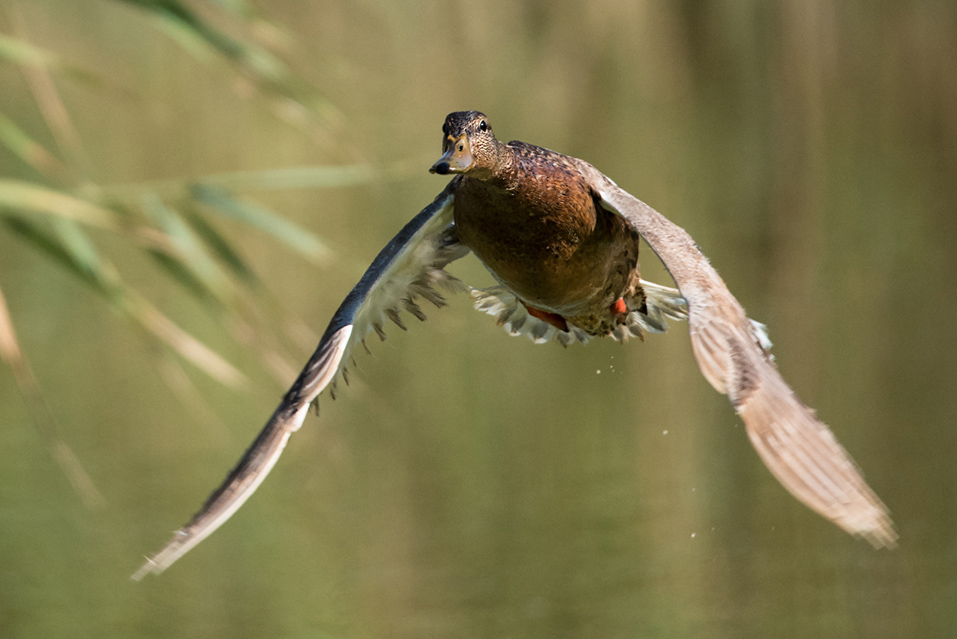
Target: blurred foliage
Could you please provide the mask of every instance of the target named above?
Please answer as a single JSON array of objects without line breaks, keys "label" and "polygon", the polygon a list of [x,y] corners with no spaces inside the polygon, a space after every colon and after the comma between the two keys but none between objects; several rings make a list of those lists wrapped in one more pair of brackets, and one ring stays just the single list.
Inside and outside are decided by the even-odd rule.
[{"label": "blurred foliage", "polygon": [[[2,8],[10,33],[0,33],[0,64],[16,65],[23,74],[42,121],[25,124],[0,112],[0,143],[37,174],[34,179],[0,178],[0,219],[5,230],[63,267],[158,345],[174,353],[223,384],[237,388],[247,383],[242,373],[198,339],[188,334],[152,303],[138,285],[130,285],[90,231],[107,231],[151,255],[161,272],[199,300],[244,343],[269,331],[257,325],[257,296],[274,308],[278,303],[263,291],[242,253],[207,218],[216,215],[257,227],[315,264],[328,264],[333,252],[313,234],[243,195],[249,191],[306,187],[319,188],[367,183],[377,175],[369,165],[320,166],[254,171],[139,184],[97,184],[81,138],[56,85],[65,82],[81,83],[94,91],[108,91],[120,102],[136,101],[135,92],[93,70],[64,61],[61,56],[32,44],[16,2]],[[140,9],[141,16],[178,42],[199,64],[216,65],[218,57],[227,61],[233,72],[257,87],[248,99],[266,100],[277,115],[305,130],[320,131],[334,127],[339,113],[316,89],[293,73],[276,52],[254,40],[247,32],[272,34],[275,47],[286,41],[281,32],[256,15],[248,3],[196,4],[208,15],[202,16],[187,4],[174,0],[122,0]],[[13,320],[0,323],[0,355],[14,371],[26,398],[43,397],[18,344]],[[282,359],[267,340],[253,349],[285,384],[293,368],[277,362]],[[62,466],[89,503],[100,500],[75,458]],[[54,446],[65,448],[48,410],[32,412]],[[31,129],[43,126],[56,144],[47,149]],[[227,22],[240,33],[231,35],[213,22]],[[5,303],[0,310],[9,319]],[[30,405],[43,405],[37,398]]]}]

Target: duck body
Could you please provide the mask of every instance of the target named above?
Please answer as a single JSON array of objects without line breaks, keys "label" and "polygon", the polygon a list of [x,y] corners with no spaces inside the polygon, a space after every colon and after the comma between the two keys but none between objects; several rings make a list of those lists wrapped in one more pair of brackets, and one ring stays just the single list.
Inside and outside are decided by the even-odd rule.
[{"label": "duck body", "polygon": [[630,311],[646,311],[646,296],[641,284],[638,264],[639,236],[622,218],[602,208],[584,176],[568,157],[544,148],[516,141],[505,144],[495,140],[490,128],[468,131],[468,124],[482,126],[484,115],[474,111],[462,124],[452,114],[447,122],[450,157],[456,152],[455,139],[467,135],[474,162],[463,174],[455,192],[454,217],[457,238],[481,260],[498,282],[516,295],[532,314],[566,331],[568,322],[591,335],[607,335],[625,322]]}]

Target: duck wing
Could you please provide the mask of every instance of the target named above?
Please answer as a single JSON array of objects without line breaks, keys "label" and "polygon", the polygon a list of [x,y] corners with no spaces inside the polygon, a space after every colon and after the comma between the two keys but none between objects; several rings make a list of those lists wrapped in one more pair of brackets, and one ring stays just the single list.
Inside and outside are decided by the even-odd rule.
[{"label": "duck wing", "polygon": [[865,481],[857,465],[828,428],[796,395],[780,374],[767,349],[769,345],[762,326],[751,320],[689,234],[646,204],[626,192],[592,166],[579,160],[579,169],[589,181],[604,207],[622,217],[641,235],[660,258],[688,303],[689,327],[693,351],[703,375],[716,390],[727,395],[744,422],[751,442],[770,471],[797,499],[853,535],[863,537],[876,548],[896,546],[897,536],[887,509]]},{"label": "duck wing", "polygon": [[389,319],[405,330],[399,314],[403,309],[420,319],[426,319],[416,301],[420,297],[439,307],[444,305],[444,298],[437,288],[453,291],[464,288],[459,281],[443,270],[448,263],[467,254],[468,250],[456,240],[452,228],[452,205],[458,180],[454,178],[438,197],[412,220],[385,246],[333,316],[315,351],[265,426],[224,481],[186,525],[175,532],[171,540],[157,553],[147,560],[131,578],[138,580],[150,573],[159,574],[227,521],[255,491],[278,460],[291,434],[300,428],[311,404],[328,386],[333,394],[339,376],[348,381],[346,366],[353,348],[373,331],[384,339],[383,324]]}]

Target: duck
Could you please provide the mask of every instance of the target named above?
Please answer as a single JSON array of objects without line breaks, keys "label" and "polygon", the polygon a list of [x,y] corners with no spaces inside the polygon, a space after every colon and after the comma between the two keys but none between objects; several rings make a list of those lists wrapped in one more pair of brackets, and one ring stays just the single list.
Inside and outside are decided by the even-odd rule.
[{"label": "duck", "polygon": [[[866,482],[857,464],[815,412],[801,401],[779,373],[764,325],[751,319],[690,235],[650,206],[634,197],[586,161],[520,141],[502,142],[496,138],[487,115],[476,110],[450,113],[442,126],[442,155],[429,169],[432,174],[452,177],[443,190],[382,249],[333,315],[314,352],[256,439],[195,515],[132,575],[134,580],[162,572],[225,523],[260,486],[323,391],[335,399],[339,380],[348,383],[353,354],[373,333],[383,340],[388,322],[406,330],[404,313],[424,321],[423,301],[442,308],[448,294],[468,290],[477,309],[492,316],[510,335],[527,337],[535,343],[556,342],[564,346],[606,336],[621,342],[668,330],[668,320],[687,321],[693,354],[705,380],[728,399],[744,424],[751,444],[774,477],[797,499],[850,534],[864,539],[876,548],[893,548],[899,538],[886,506]],[[472,253],[478,258],[497,283],[482,289],[469,287],[446,270],[447,265]],[[638,261],[640,239],[658,256],[678,288],[654,284],[641,278]]]}]

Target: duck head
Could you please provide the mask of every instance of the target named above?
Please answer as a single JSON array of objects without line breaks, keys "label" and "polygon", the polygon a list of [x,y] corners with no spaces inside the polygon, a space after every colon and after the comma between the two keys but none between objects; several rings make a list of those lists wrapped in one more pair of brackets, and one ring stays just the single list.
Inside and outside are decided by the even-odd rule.
[{"label": "duck head", "polygon": [[481,179],[490,177],[499,165],[501,143],[496,139],[486,116],[477,110],[449,113],[443,126],[443,156],[430,168],[430,172],[442,175],[453,174],[464,174]]}]

